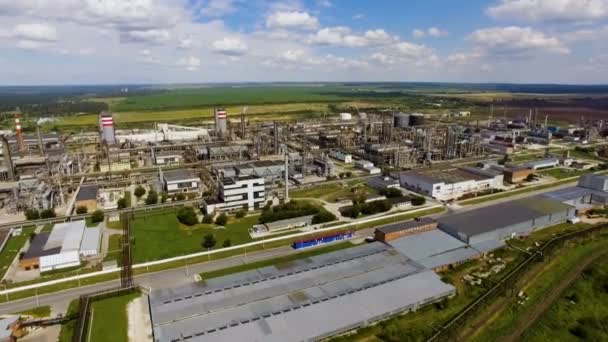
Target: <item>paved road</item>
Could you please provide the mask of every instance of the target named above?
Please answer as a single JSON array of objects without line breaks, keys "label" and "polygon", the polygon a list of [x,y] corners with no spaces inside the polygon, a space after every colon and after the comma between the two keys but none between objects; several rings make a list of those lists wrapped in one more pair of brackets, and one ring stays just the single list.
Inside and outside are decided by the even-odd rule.
[{"label": "paved road", "polygon": [[[291,254],[296,253],[291,247],[285,246],[279,248],[251,253],[208,262],[191,265],[184,264],[184,267],[137,276],[135,280],[140,285],[153,288],[178,286],[194,282],[193,274],[210,271],[257,261],[266,260]],[[22,311],[40,305],[50,305],[54,307],[67,307],[66,303],[81,295],[115,287],[120,283],[116,280],[111,281],[39,296],[0,304],[0,314]],[[530,192],[468,206],[448,208],[446,212],[429,216],[435,218],[456,212],[462,212],[510,201],[515,199],[533,196],[541,193],[571,186],[572,183],[553,188]],[[360,237],[373,235],[373,229],[366,229],[357,232]]]}]

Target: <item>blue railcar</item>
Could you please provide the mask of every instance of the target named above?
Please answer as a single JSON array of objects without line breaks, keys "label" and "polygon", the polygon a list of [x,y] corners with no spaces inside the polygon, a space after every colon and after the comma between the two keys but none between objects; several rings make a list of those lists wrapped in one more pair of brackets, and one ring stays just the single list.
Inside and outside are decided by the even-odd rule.
[{"label": "blue railcar", "polygon": [[296,241],[292,245],[294,249],[299,249],[311,247],[319,245],[347,239],[352,238],[354,234],[352,231],[341,231],[343,232],[338,232],[321,235],[316,236]]}]

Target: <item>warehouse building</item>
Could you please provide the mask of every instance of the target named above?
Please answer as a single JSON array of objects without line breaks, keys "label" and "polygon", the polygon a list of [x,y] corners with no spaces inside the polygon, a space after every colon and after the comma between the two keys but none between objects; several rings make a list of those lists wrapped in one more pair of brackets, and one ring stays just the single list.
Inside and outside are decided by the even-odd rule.
[{"label": "warehouse building", "polygon": [[76,208],[81,207],[87,207],[87,212],[91,213],[97,209],[97,200],[99,189],[98,185],[82,185],[79,189],[78,193],[76,197],[75,206]]},{"label": "warehouse building", "polygon": [[399,180],[391,177],[385,176],[376,176],[368,179],[367,184],[367,185],[376,190],[381,191],[386,190],[390,188],[395,188],[399,189],[400,185]]},{"label": "warehouse building", "polygon": [[155,341],[174,341],[178,340],[199,341],[308,341],[326,338],[369,324],[396,314],[413,311],[424,305],[455,294],[454,287],[445,283],[434,273],[423,268],[381,243],[373,243],[296,261],[286,267],[279,268],[272,266],[213,279],[206,279],[201,285],[178,288],[156,290],[150,297],[150,308]]},{"label": "warehouse building", "polygon": [[570,187],[549,192],[543,194],[543,197],[549,198],[560,202],[575,207],[579,213],[586,211],[600,205],[604,205],[608,204],[608,176],[600,175],[590,173],[582,176],[580,178],[577,186]]},{"label": "warehouse building", "polygon": [[376,241],[385,242],[397,239],[401,237],[410,235],[425,231],[433,230],[437,228],[437,223],[435,220],[428,218],[420,218],[422,219],[405,222],[402,222],[386,225],[375,229],[374,237]]},{"label": "warehouse building", "polygon": [[513,184],[517,184],[527,180],[530,175],[534,173],[534,170],[523,166],[517,167],[508,167],[504,169],[504,180],[509,183]]},{"label": "warehouse building", "polygon": [[526,167],[533,170],[539,170],[551,168],[556,167],[558,166],[560,162],[559,159],[555,158],[548,158],[542,160],[534,161],[526,163],[525,166]]},{"label": "warehouse building", "polygon": [[536,196],[503,203],[495,205],[442,217],[438,219],[438,225],[440,229],[466,243],[472,245],[488,241],[498,241],[520,236],[525,236],[536,230],[564,222],[575,215],[575,207],[541,196]]},{"label": "warehouse building", "polygon": [[100,251],[101,235],[99,228],[85,228],[85,220],[55,224],[51,232],[45,232],[37,234],[31,242],[27,251],[20,260],[20,266],[26,270],[38,269],[42,272],[71,267],[79,266],[82,258],[98,255]]},{"label": "warehouse building", "polygon": [[269,181],[277,179],[283,179],[285,170],[285,162],[280,160],[270,161],[272,160],[264,160],[260,161],[257,161],[250,163],[234,166],[238,176],[242,177],[245,176],[262,177]]},{"label": "warehouse building", "polygon": [[485,190],[500,188],[503,186],[503,182],[504,176],[499,172],[488,170],[473,168],[457,168],[459,169],[429,171],[427,172],[404,172],[400,174],[400,182],[402,187],[442,201],[447,201],[457,199],[467,194]]},{"label": "warehouse building", "polygon": [[170,171],[161,171],[160,176],[162,182],[164,186],[164,190],[168,193],[172,194],[182,192],[198,192],[201,181],[200,178],[191,171],[187,170],[174,170]]},{"label": "warehouse building", "polygon": [[251,211],[259,209],[263,206],[266,200],[265,189],[265,182],[264,177],[248,176],[238,176],[240,177],[226,178],[221,180],[219,198],[222,205],[216,205],[216,207],[228,211],[244,209]]},{"label": "warehouse building", "polygon": [[167,151],[165,152],[155,152],[154,155],[155,161],[155,165],[175,165],[179,164],[183,162],[183,157],[180,153],[172,151]]}]

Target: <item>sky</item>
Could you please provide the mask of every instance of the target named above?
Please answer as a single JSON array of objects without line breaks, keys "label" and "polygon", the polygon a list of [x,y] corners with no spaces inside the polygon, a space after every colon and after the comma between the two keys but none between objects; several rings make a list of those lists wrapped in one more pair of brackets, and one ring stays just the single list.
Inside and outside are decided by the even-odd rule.
[{"label": "sky", "polygon": [[278,81],[303,82],[393,81],[608,84],[608,0],[287,0],[283,1],[243,0],[0,0],[0,85],[102,84],[131,83],[271,82]]}]

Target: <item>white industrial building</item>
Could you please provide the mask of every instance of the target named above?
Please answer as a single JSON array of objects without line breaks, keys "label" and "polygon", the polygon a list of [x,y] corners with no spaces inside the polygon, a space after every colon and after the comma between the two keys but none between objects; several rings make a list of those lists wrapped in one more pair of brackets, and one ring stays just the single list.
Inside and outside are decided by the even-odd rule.
[{"label": "white industrial building", "polygon": [[525,166],[530,169],[534,170],[538,170],[543,169],[556,167],[560,164],[560,160],[556,158],[549,158],[545,159],[536,161],[528,162]]},{"label": "white industrial building", "polygon": [[219,202],[205,200],[205,203],[207,212],[213,212],[217,209],[227,210],[228,211],[244,209],[251,211],[258,209],[263,206],[266,200],[265,189],[265,181],[263,177],[247,176],[227,178],[221,179],[219,190]]},{"label": "white industrial building", "polygon": [[467,194],[485,190],[500,188],[503,186],[504,177],[502,173],[496,171],[473,168],[459,168],[459,169],[424,172],[405,172],[400,174],[400,180],[401,186],[424,195],[432,197],[439,200],[445,201],[457,199]]},{"label": "white industrial building", "polygon": [[208,130],[204,128],[183,126],[162,123],[157,125],[157,129],[153,130],[144,130],[122,131],[116,135],[116,140],[121,143],[128,141],[142,143],[166,141],[186,141],[197,140],[197,139],[206,141],[210,140]]},{"label": "white industrial building", "polygon": [[353,162],[352,155],[338,150],[331,150],[329,154],[331,157],[342,162],[347,163],[351,163]]},{"label": "white industrial building", "polygon": [[174,165],[179,164],[183,161],[183,157],[180,153],[171,151],[167,151],[169,152],[160,152],[154,153],[154,159],[155,165]]},{"label": "white industrial building", "polygon": [[187,170],[174,170],[172,171],[161,171],[160,176],[162,183],[163,181],[164,188],[168,193],[189,192],[198,192],[201,181],[199,177],[192,172]]},{"label": "white industrial building", "polygon": [[381,173],[381,169],[377,167],[374,166],[374,163],[366,160],[358,160],[356,161],[355,162],[355,167],[362,170],[367,171],[370,175],[379,174]]}]

